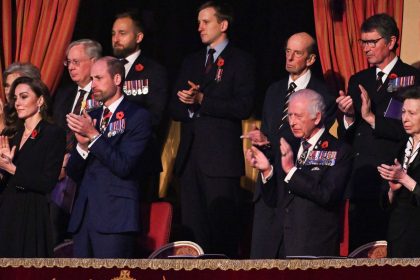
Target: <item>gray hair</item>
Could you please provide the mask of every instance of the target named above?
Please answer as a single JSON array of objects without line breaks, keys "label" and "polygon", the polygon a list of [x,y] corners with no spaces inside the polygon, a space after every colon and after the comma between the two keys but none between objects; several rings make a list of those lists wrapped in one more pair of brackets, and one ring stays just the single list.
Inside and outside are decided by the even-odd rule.
[{"label": "gray hair", "polygon": [[320,94],[313,90],[309,89],[303,89],[297,91],[290,96],[289,101],[290,102],[295,99],[298,98],[302,98],[309,101],[309,107],[307,108],[312,118],[315,118],[317,113],[321,113],[321,120],[323,120],[325,112],[326,106],[323,98]]},{"label": "gray hair", "polygon": [[94,58],[95,60],[99,59],[102,55],[102,47],[100,43],[96,41],[89,39],[79,39],[81,40],[77,40],[70,43],[66,50],[66,56],[68,56],[68,54],[71,48],[78,45],[83,45],[84,47],[85,54],[90,58]]},{"label": "gray hair", "polygon": [[31,63],[26,63],[17,62],[10,64],[7,68],[3,73],[3,81],[5,81],[10,74],[18,73],[21,76],[29,77],[35,79],[41,79],[41,75],[39,69]]}]

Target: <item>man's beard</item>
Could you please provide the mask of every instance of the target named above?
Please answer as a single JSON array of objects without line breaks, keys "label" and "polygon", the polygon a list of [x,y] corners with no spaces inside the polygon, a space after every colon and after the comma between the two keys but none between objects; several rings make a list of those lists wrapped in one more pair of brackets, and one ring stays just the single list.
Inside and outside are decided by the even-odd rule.
[{"label": "man's beard", "polygon": [[120,58],[124,58],[132,54],[136,51],[137,51],[137,45],[131,45],[124,48],[117,48],[113,47],[113,53],[115,57]]}]

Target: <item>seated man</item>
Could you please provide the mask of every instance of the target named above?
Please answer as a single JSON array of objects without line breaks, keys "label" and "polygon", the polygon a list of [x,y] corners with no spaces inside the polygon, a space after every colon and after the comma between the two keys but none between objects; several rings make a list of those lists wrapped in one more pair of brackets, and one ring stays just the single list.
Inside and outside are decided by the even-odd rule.
[{"label": "seated man", "polygon": [[[342,201],[346,183],[351,167],[350,149],[328,133],[324,126],[325,104],[321,95],[311,89],[303,89],[291,95],[288,110],[288,117],[291,130],[294,136],[301,139],[301,144],[294,150],[284,138],[280,138],[281,165],[274,169],[264,154],[255,147],[246,151],[246,159],[251,166],[260,170],[262,178],[261,183],[261,189],[263,198],[269,207],[278,207],[280,211],[279,217],[281,225],[279,232],[273,235],[277,240],[272,241],[277,247],[277,257],[312,255],[313,256],[335,256],[339,255],[340,211],[340,205]],[[273,176],[278,172],[280,176]]]}]

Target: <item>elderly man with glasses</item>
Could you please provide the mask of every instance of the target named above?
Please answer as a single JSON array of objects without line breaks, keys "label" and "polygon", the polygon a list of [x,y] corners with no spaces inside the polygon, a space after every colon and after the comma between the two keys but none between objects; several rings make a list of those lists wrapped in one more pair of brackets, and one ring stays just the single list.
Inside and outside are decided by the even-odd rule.
[{"label": "elderly man with glasses", "polygon": [[66,154],[64,158],[59,180],[52,193],[51,216],[53,222],[54,244],[57,245],[67,238],[67,226],[70,210],[76,187],[74,182],[66,176],[66,167],[69,156],[75,142],[74,133],[67,128],[66,115],[69,113],[81,114],[83,110],[91,110],[101,105],[93,99],[91,84],[90,71],[94,62],[101,57],[102,47],[98,42],[88,39],[81,39],[70,43],[66,50],[66,57],[64,61],[64,65],[67,69],[70,77],[74,83],[61,86],[54,95],[53,106],[53,118],[55,123],[67,130],[66,143]]},{"label": "elderly man with glasses", "polygon": [[372,241],[385,239],[388,220],[387,214],[381,208],[379,204],[379,198],[382,191],[387,188],[375,168],[382,163],[392,164],[397,155],[398,143],[404,135],[404,130],[401,124],[401,114],[391,113],[393,108],[400,113],[402,104],[395,99],[398,89],[419,82],[419,74],[416,69],[402,62],[395,53],[398,47],[399,31],[394,19],[386,14],[376,14],[365,21],[361,27],[361,38],[359,42],[371,67],[355,74],[350,78],[347,93],[340,91],[337,101],[339,109],[344,115],[340,120],[338,134],[352,145],[354,158],[353,168],[348,187],[348,194],[350,198],[350,250],[354,249],[363,244]]}]

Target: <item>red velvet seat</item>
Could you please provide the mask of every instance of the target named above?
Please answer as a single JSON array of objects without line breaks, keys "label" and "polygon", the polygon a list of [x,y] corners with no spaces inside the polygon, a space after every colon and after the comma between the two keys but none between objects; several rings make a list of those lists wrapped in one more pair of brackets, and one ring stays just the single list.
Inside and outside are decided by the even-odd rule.
[{"label": "red velvet seat", "polygon": [[171,204],[167,202],[155,202],[150,204],[145,204],[141,206],[141,218],[142,224],[141,233],[138,239],[138,244],[140,249],[138,257],[145,257],[149,256],[152,252],[161,247],[169,242],[170,232],[171,232],[172,214],[173,213]]}]

